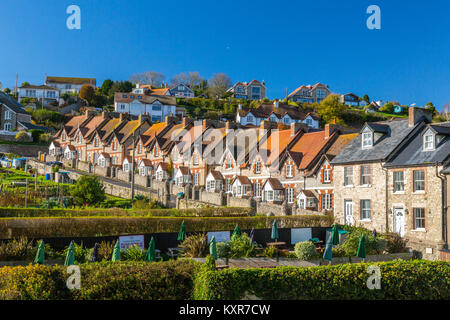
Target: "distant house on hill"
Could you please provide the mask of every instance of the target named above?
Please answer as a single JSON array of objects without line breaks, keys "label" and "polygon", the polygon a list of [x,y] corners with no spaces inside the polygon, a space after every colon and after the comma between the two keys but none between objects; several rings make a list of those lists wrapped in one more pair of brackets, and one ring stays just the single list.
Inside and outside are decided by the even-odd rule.
[{"label": "distant house on hill", "polygon": [[60,94],[61,95],[65,93],[74,93],[79,94],[81,89],[83,85],[91,85],[95,90],[96,86],[96,78],[83,78],[65,77],[61,77],[47,76],[45,81],[45,85],[58,89]]},{"label": "distant house on hill", "polygon": [[287,97],[289,101],[309,103],[319,103],[332,93],[328,86],[320,83],[320,82],[312,86],[310,85],[303,85],[299,87],[292,92]]},{"label": "distant house on hill", "polygon": [[249,83],[245,82],[238,82],[226,91],[232,93],[232,97],[237,99],[256,100],[266,99],[266,88],[264,80],[261,82],[257,80],[253,80]]}]

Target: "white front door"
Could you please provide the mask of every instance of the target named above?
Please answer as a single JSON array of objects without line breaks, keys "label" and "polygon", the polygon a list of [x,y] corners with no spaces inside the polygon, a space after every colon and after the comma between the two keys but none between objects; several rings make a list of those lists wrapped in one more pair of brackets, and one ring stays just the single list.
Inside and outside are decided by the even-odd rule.
[{"label": "white front door", "polygon": [[402,208],[394,208],[394,231],[400,235],[402,238],[404,235],[404,209]]},{"label": "white front door", "polygon": [[349,225],[353,225],[353,204],[351,200],[345,200],[344,203],[345,208],[344,209],[344,214],[345,224]]}]

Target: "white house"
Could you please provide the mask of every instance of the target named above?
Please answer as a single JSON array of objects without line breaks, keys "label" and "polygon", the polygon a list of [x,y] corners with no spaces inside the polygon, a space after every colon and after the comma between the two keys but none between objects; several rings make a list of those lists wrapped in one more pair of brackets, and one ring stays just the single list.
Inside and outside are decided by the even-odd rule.
[{"label": "white house", "polygon": [[168,173],[168,164],[163,162],[160,162],[157,166],[156,170],[155,171],[155,176],[156,180],[160,181],[167,180],[169,176]]},{"label": "white house", "polygon": [[76,159],[77,155],[77,151],[75,147],[72,145],[66,145],[66,147],[64,149],[64,158],[67,159]]},{"label": "white house", "polygon": [[125,172],[130,172],[132,169],[132,158],[129,156],[125,156],[125,157],[122,164],[122,170]]},{"label": "white house", "polygon": [[53,103],[58,103],[59,99],[59,90],[55,88],[45,85],[25,85],[27,86],[22,86],[18,88],[18,95],[19,103],[21,103],[24,98],[34,98],[39,101],[42,105],[47,106]]},{"label": "white house", "polygon": [[146,114],[150,116],[152,122],[163,122],[166,116],[177,115],[176,98],[169,96],[163,96],[149,95],[145,93],[137,93],[133,92],[129,93],[121,93],[117,92],[114,97],[114,107],[116,112],[123,113],[127,113],[133,115],[137,115]]},{"label": "white house", "polygon": [[299,208],[304,209],[311,210],[315,210],[317,201],[317,199],[313,192],[309,190],[301,190],[297,196],[297,203]]},{"label": "white house", "polygon": [[206,191],[209,192],[219,192],[223,190],[223,187],[224,179],[222,175],[219,171],[211,170],[207,176],[206,179]]},{"label": "white house", "polygon": [[102,152],[98,158],[97,160],[97,164],[101,167],[109,167],[111,164],[111,157],[108,153]]},{"label": "white house", "polygon": [[192,182],[192,177],[188,167],[184,166],[180,166],[180,167],[174,169],[176,172],[174,176],[175,184],[178,186],[182,186],[184,185]]},{"label": "white house", "polygon": [[282,202],[284,199],[284,188],[279,180],[275,178],[268,178],[265,182],[262,188],[262,201],[269,202]]},{"label": "white house", "polygon": [[234,197],[251,196],[252,192],[252,185],[250,180],[245,176],[236,176],[231,186],[232,194]]},{"label": "white house", "polygon": [[49,155],[53,155],[56,156],[61,154],[61,148],[59,143],[55,141],[52,141],[49,147]]},{"label": "white house", "polygon": [[60,95],[67,93],[74,93],[79,94],[81,89],[83,85],[91,85],[95,90],[96,86],[96,78],[83,78],[65,77],[61,77],[47,76],[45,81],[45,85],[54,88],[58,90]]},{"label": "white house", "polygon": [[139,161],[138,166],[139,171],[139,175],[144,176],[152,176],[153,168],[151,161],[148,159],[143,159]]}]

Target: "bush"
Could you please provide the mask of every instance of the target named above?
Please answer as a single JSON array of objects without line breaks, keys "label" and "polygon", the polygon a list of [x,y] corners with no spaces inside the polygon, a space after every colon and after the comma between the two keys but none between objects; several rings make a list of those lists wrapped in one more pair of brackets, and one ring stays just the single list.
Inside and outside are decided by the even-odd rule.
[{"label": "bush", "polygon": [[39,129],[31,129],[30,128],[29,133],[31,133],[32,138],[33,142],[39,142],[40,136],[46,131]]},{"label": "bush", "polygon": [[21,142],[27,142],[31,139],[30,138],[27,132],[23,131],[20,131],[16,134],[15,139],[16,141]]},{"label": "bush", "polygon": [[230,254],[230,247],[228,242],[218,242],[216,246],[218,259],[219,258],[229,258]]},{"label": "bush", "polygon": [[406,251],[406,247],[407,239],[402,238],[399,234],[395,233],[386,233],[381,236],[381,237],[385,239],[386,239],[386,251],[389,253],[401,253]]},{"label": "bush", "polygon": [[[280,228],[292,228],[329,226],[327,216],[319,216],[311,220],[304,216],[268,217],[188,217],[150,217],[146,216],[124,217],[119,214],[115,216],[102,216],[106,212],[91,210],[89,216],[77,215],[77,210],[68,210],[61,218],[51,217],[53,210],[48,210],[48,218],[31,218],[24,219],[18,218],[0,219],[0,237],[9,237],[9,230],[13,221],[20,221],[22,228],[14,228],[13,236],[25,235],[31,238],[64,237],[104,236],[122,234],[144,234],[166,232],[178,232],[182,221],[186,222],[187,232],[199,232],[205,230],[233,230],[238,223],[242,230],[271,228],[274,219],[276,218]],[[10,216],[5,209],[0,216],[5,217]],[[10,209],[14,212],[23,212],[15,209]],[[36,209],[38,217],[41,210]]]},{"label": "bush", "polygon": [[25,260],[34,258],[33,255],[34,252],[33,247],[33,243],[28,241],[27,237],[21,237],[4,243],[0,243],[0,261],[4,261]]},{"label": "bush", "polygon": [[269,247],[264,248],[262,255],[262,256],[272,258],[274,258],[278,255],[276,254],[280,255],[280,253],[277,248],[273,246],[269,246]]},{"label": "bush", "polygon": [[387,241],[379,236],[373,237],[372,232],[363,228],[352,228],[350,232],[342,244],[342,248],[345,252],[346,256],[356,256],[359,242],[362,234],[365,234],[366,254],[369,255],[380,254],[386,249],[386,245]]},{"label": "bush", "polygon": [[51,134],[47,133],[44,133],[39,136],[39,142],[42,144],[50,144],[51,140],[52,142],[52,138]]},{"label": "bush", "polygon": [[332,299],[339,300],[394,299],[398,300],[413,299],[450,299],[450,263],[439,261],[392,261],[388,262],[375,263],[381,270],[381,289],[368,289],[366,283],[369,276],[367,272],[368,264],[364,263],[310,267],[280,267],[269,269],[226,269],[218,271],[203,271],[196,275],[193,298],[205,300],[236,300],[243,299],[246,294],[254,295],[261,299],[274,300],[284,299],[297,300],[324,300]]},{"label": "bush", "polygon": [[230,242],[229,241],[230,253],[230,257],[233,258],[250,257],[254,257],[256,254],[255,248],[255,244],[253,243],[252,242],[250,238],[246,233],[241,233],[243,234],[239,236],[237,235],[233,236]]},{"label": "bush", "polygon": [[[83,246],[83,241],[79,246],[75,241],[74,244],[74,248],[75,264],[81,264],[87,262],[89,262],[90,258],[91,251],[90,249]],[[63,256],[66,257],[68,251],[68,247],[63,251]]]},{"label": "bush", "polygon": [[304,242],[299,242],[295,244],[294,250],[296,255],[299,260],[310,260],[317,257],[318,255],[316,252],[314,244],[310,241],[302,241]]},{"label": "bush", "polygon": [[99,177],[91,175],[83,175],[77,180],[70,193],[76,203],[80,205],[95,205],[105,200],[106,198],[105,193],[105,189]]},{"label": "bush", "polygon": [[[112,257],[113,252],[115,243],[111,242],[103,241],[98,244],[98,260],[101,261],[110,261]],[[91,251],[91,256],[92,254],[92,249]]]},{"label": "bush", "polygon": [[200,266],[197,262],[185,260],[151,263],[143,262],[112,262],[85,264],[80,265],[82,284],[80,289],[71,291],[66,286],[67,275],[65,266],[30,265],[25,267],[6,267],[0,268],[0,299],[43,300],[71,299],[78,300],[186,300],[191,297],[193,288],[193,275]]},{"label": "bush", "polygon": [[208,238],[206,233],[202,233],[200,234],[196,234],[186,237],[184,241],[180,244],[180,248],[181,248],[183,253],[185,257],[197,258],[204,257],[208,254],[209,250]]},{"label": "bush", "polygon": [[146,252],[141,248],[138,245],[134,244],[121,253],[121,260],[128,261],[144,261]]}]

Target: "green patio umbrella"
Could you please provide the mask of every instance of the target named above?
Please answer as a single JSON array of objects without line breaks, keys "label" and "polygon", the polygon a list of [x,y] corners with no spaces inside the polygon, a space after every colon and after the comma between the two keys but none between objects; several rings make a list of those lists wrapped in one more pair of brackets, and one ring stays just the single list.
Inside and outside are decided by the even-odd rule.
[{"label": "green patio umbrella", "polygon": [[112,256],[112,261],[120,261],[120,246],[119,241],[116,241],[116,244],[115,244]]},{"label": "green patio umbrella", "polygon": [[237,235],[241,236],[242,234],[240,227],[239,227],[237,223],[236,226],[234,230],[232,235],[235,236],[233,235]]},{"label": "green patio umbrella", "polygon": [[210,243],[210,254],[216,261],[218,257],[217,256],[217,252],[216,241],[215,236],[212,236]]},{"label": "green patio umbrella", "polygon": [[181,224],[180,229],[179,231],[177,240],[180,241],[184,241],[185,238],[186,228],[184,220]]},{"label": "green patio umbrella", "polygon": [[43,264],[44,262],[45,252],[44,247],[44,243],[42,239],[41,241],[38,248],[34,261],[34,263],[39,264]]},{"label": "green patio umbrella", "polygon": [[74,265],[75,256],[74,251],[74,244],[72,240],[71,242],[68,249],[65,260],[64,265],[67,266]]},{"label": "green patio umbrella", "polygon": [[332,237],[330,236],[327,241],[323,256],[323,260],[324,259],[331,261],[332,259],[332,248],[333,246]]},{"label": "green patio umbrella", "polygon": [[277,220],[274,220],[272,227],[271,238],[271,239],[275,239],[275,240],[279,239],[278,229],[277,224]]},{"label": "green patio umbrella", "polygon": [[152,237],[150,241],[146,256],[146,261],[152,262],[156,261],[155,245],[155,241],[153,237]]},{"label": "green patio umbrella", "polygon": [[339,233],[337,224],[335,223],[332,228],[331,236],[332,240],[332,244],[334,245],[338,245],[339,243]]},{"label": "green patio umbrella", "polygon": [[366,258],[366,251],[365,240],[365,236],[366,235],[362,234],[359,241],[357,252],[357,257],[362,258],[362,259]]}]

